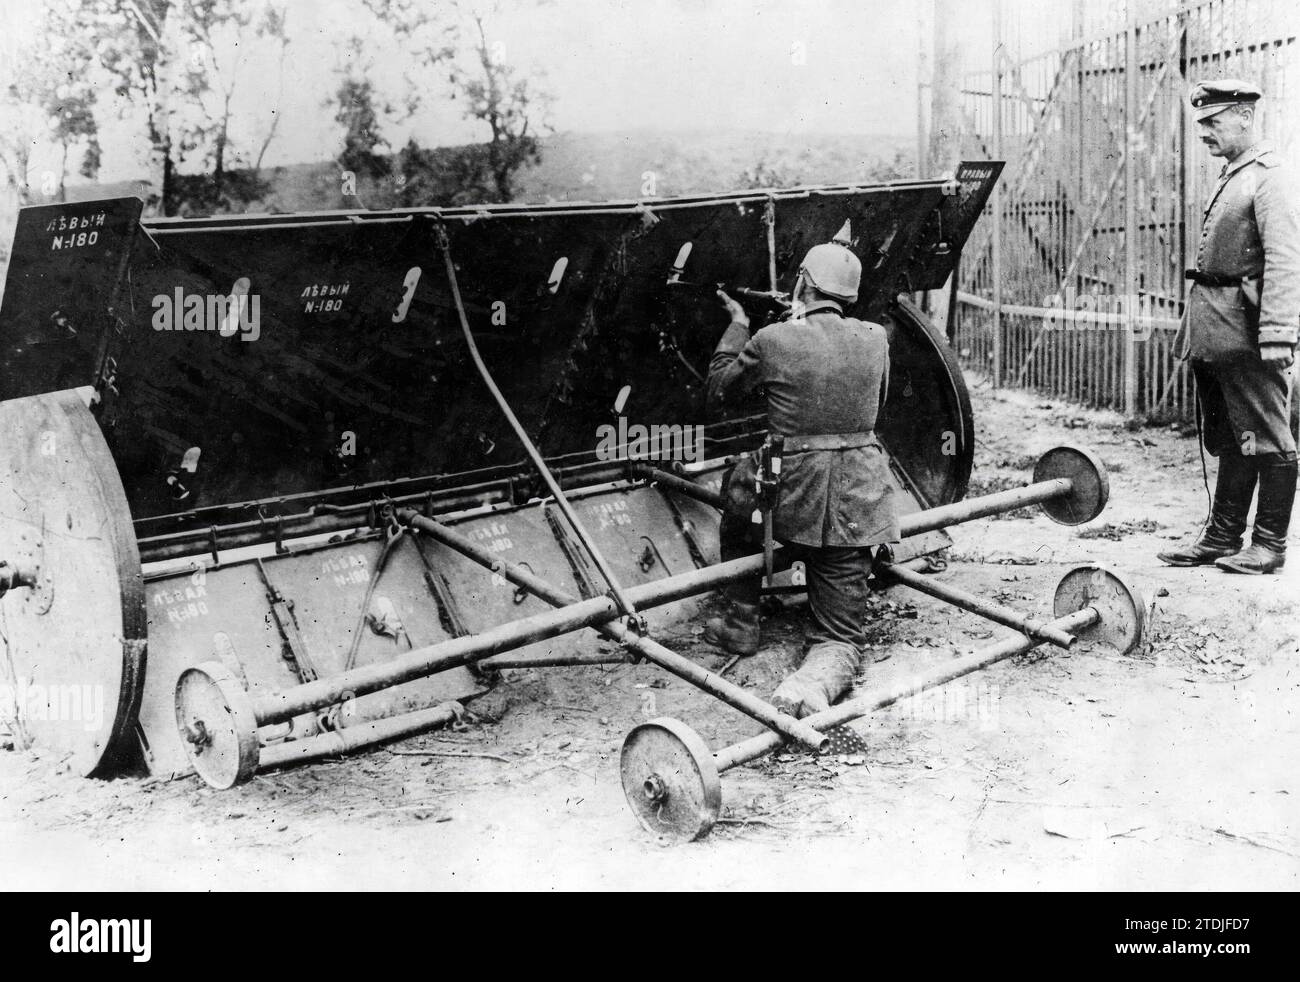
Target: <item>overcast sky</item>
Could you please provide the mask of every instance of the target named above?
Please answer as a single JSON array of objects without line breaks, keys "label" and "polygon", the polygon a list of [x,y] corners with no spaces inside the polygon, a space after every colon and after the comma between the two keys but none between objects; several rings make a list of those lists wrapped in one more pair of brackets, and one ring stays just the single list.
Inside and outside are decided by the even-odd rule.
[{"label": "overcast sky", "polygon": [[[489,25],[491,38],[503,44],[507,60],[541,82],[554,98],[550,119],[557,130],[621,131],[639,128],[686,130],[717,127],[756,129],[797,136],[808,133],[914,133],[919,46],[929,35],[930,0],[559,0],[545,5],[526,0],[504,0]],[[402,73],[414,67],[386,32],[373,30],[359,0],[287,0],[291,51],[282,94],[276,64],[264,50],[252,48],[239,72],[235,93],[236,142],[255,145],[278,105],[284,119],[264,163],[271,165],[327,159],[337,152],[339,135],[332,108],[323,105],[337,87],[342,44],[354,32],[365,34],[380,90],[400,92]],[[395,147],[412,131],[425,146],[485,140],[485,132],[467,120],[434,79],[424,112],[385,132]],[[139,175],[143,136],[138,126],[114,125],[106,104],[103,181]],[[969,55],[982,64],[990,46],[989,0],[966,0],[962,25]],[[33,0],[0,0],[10,44],[42,43],[30,34]]]}]

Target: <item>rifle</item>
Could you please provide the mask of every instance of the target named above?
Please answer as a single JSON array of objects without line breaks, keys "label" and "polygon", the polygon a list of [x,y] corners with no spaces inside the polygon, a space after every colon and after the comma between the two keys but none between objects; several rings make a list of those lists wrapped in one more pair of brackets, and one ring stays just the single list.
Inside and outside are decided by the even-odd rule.
[{"label": "rifle", "polygon": [[790,310],[792,303],[791,295],[775,291],[762,291],[721,281],[709,282],[686,280],[682,278],[691,249],[691,243],[685,243],[679,251],[666,283],[671,292],[682,292],[702,299],[706,297],[716,301],[716,291],[723,291],[753,312],[762,315],[769,320],[779,318]]}]

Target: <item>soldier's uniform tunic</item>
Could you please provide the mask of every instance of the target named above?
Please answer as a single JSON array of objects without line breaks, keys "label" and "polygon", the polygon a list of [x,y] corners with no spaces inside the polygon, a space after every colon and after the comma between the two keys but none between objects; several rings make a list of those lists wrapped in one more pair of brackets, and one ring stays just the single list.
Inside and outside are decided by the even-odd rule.
[{"label": "soldier's uniform tunic", "polygon": [[1206,206],[1196,257],[1197,272],[1210,282],[1193,283],[1184,314],[1182,354],[1190,356],[1204,415],[1204,440],[1207,451],[1214,456],[1235,450],[1278,461],[1295,460],[1300,426],[1300,400],[1296,399],[1295,370],[1262,362],[1258,345],[1269,342],[1296,345],[1300,312],[1300,204],[1294,181],[1275,150],[1263,141],[1225,166]]},{"label": "soldier's uniform tunic", "polygon": [[[856,660],[865,642],[863,622],[873,545],[899,541],[899,526],[885,452],[873,432],[887,389],[889,361],[886,333],[880,325],[844,317],[838,302],[820,301],[806,306],[802,320],[785,319],[750,335],[747,324],[732,322],[709,363],[708,393],[711,409],[723,411],[760,385],[765,393],[770,431],[786,437],[779,495],[773,518],[774,538],[783,544],[782,561],[804,559],[813,625],[808,634],[808,645],[847,645]],[[722,529],[722,559],[753,554],[758,528],[750,521],[755,460],[747,457],[730,472],[723,488],[728,501]],[[761,585],[754,579],[727,591],[731,599],[755,604]]]}]

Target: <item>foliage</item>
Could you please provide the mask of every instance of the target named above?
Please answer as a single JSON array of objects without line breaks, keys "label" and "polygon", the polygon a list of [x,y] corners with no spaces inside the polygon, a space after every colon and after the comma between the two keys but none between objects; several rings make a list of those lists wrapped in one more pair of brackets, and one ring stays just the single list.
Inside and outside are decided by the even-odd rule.
[{"label": "foliage", "polygon": [[17,191],[21,203],[29,203],[34,196],[31,180],[32,154],[44,144],[54,149],[58,156],[58,169],[50,167],[38,182],[37,192],[62,201],[70,156],[75,149],[81,156],[78,172],[91,179],[97,176],[102,156],[94,111],[98,96],[90,71],[96,55],[85,34],[76,29],[76,4],[67,0],[51,0],[44,8],[40,27],[43,43],[25,48],[11,69],[12,75],[0,98],[0,109],[7,124],[0,133],[0,163],[4,166],[6,182]]},{"label": "foliage", "polygon": [[[262,160],[278,128],[278,98],[262,135],[241,145],[232,132],[232,104],[237,86],[245,76],[250,48],[269,45],[283,67],[289,44],[285,7],[266,0],[46,0],[67,5],[74,14],[74,36],[93,39],[94,61],[117,98],[122,112],[143,113],[150,160],[150,178],[156,192],[146,204],[164,214],[205,210],[216,203],[238,208],[257,185]],[[251,177],[228,181],[228,173],[236,167],[251,171]],[[181,173],[198,169],[212,186]],[[87,70],[77,77],[88,79],[93,75]]]},{"label": "foliage", "polygon": [[387,174],[390,168],[388,158],[376,152],[385,143],[379,131],[379,118],[375,103],[375,95],[371,81],[350,76],[343,79],[336,94],[337,108],[335,119],[344,129],[343,148],[338,159],[342,169],[372,178],[381,177]]},{"label": "foliage", "polygon": [[[808,142],[804,140],[805,146],[802,150],[761,154],[754,165],[743,170],[735,179],[735,186],[740,189],[790,188],[805,183],[818,183],[827,179],[823,176],[811,179],[806,176],[810,170],[816,172],[819,168]],[[873,159],[860,165],[855,174],[844,174],[832,179],[840,181],[861,181],[865,183],[875,183],[916,177],[915,159],[910,151],[902,147],[896,147],[890,159]]]},{"label": "foliage", "polygon": [[[415,204],[508,202],[517,196],[516,178],[523,167],[540,162],[539,132],[550,128],[538,122],[546,113],[550,98],[508,62],[503,45],[489,39],[488,20],[498,9],[454,0],[433,10],[412,0],[364,0],[368,8],[388,27],[417,69],[415,75],[408,75],[404,102],[408,117],[416,111],[428,92],[437,89],[431,81],[444,71],[451,99],[463,102],[465,118],[483,123],[484,143],[434,152],[422,149],[413,135],[399,155],[398,166],[402,179],[391,203]],[[339,92],[341,116],[344,96],[355,99],[359,85],[345,86]],[[339,120],[348,127],[357,121],[351,118]],[[345,135],[345,153],[350,149]]]}]

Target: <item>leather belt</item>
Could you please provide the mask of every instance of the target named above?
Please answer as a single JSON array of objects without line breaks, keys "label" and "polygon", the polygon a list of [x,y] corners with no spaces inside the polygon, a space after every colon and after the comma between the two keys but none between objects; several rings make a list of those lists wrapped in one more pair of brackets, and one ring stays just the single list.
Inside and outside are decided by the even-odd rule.
[{"label": "leather belt", "polygon": [[873,430],[849,433],[804,435],[789,435],[785,437],[784,451],[787,455],[806,451],[854,449],[869,446],[878,446],[878,441]]},{"label": "leather belt", "polygon": [[1234,276],[1228,276],[1208,273],[1193,269],[1187,269],[1184,274],[1186,279],[1191,280],[1198,285],[1213,287],[1239,286],[1243,279],[1250,278],[1259,274],[1245,274]]}]

